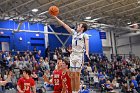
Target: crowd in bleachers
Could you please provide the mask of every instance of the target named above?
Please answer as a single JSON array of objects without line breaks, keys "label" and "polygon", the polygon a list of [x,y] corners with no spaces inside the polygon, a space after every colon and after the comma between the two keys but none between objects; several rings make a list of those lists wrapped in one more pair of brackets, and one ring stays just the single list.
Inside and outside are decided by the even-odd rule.
[{"label": "crowd in bleachers", "polygon": [[[92,55],[90,56],[91,60],[84,65],[81,71],[81,81],[85,82],[82,84],[93,89],[98,89],[102,92],[107,91],[113,91],[116,89],[121,89],[122,93],[140,93],[140,59],[137,57],[131,57],[125,58],[117,57],[110,61],[104,56]],[[0,61],[1,69],[0,80],[5,80],[7,76],[8,72],[8,69],[10,69],[14,70],[14,74],[10,82],[5,85],[7,86],[3,87],[0,87],[0,93],[2,93],[3,90],[7,89],[16,88],[16,83],[22,72],[22,69],[25,67],[29,68],[32,72],[32,76],[36,82],[38,82],[38,78],[43,76],[43,73],[50,73],[50,75],[55,68],[55,64],[58,56],[69,57],[71,52],[71,46],[69,46],[69,47],[65,49],[63,48],[56,48],[53,55],[53,59],[48,59],[49,56],[43,58],[41,55],[41,51],[37,51],[35,50],[32,52],[28,51],[22,52],[17,51],[16,53],[12,54],[12,52],[5,52],[1,51],[0,54]],[[80,90],[86,90],[85,86],[80,88],[82,89]]]},{"label": "crowd in bleachers", "polygon": [[5,52],[1,51],[0,54],[0,63],[1,67],[0,72],[1,72],[0,77],[1,75],[0,79],[3,80],[5,80],[8,74],[8,70],[13,70],[14,75],[13,76],[11,79],[12,80],[8,83],[6,85],[4,88],[0,86],[0,90],[1,92],[6,89],[9,89],[16,88],[16,84],[18,79],[19,79],[20,75],[22,75],[22,70],[23,68],[27,68],[31,70],[32,71],[32,75],[31,75],[35,81],[38,81],[38,77],[42,77],[43,73],[48,73],[46,72],[50,71],[50,66],[48,58],[46,56],[45,58],[41,57],[41,51],[36,51],[32,52],[28,51],[22,52],[16,51],[18,52],[13,54],[12,52]]},{"label": "crowd in bleachers", "polygon": [[133,57],[125,58],[119,57],[119,56],[115,58],[111,61],[108,61],[106,57],[101,57],[96,55],[92,55],[90,64],[87,64],[87,65],[83,67],[82,72],[85,78],[86,74],[88,77],[87,81],[92,80],[91,78],[93,78],[93,81],[95,82],[91,83],[95,86],[93,87],[96,88],[100,89],[101,92],[108,91],[114,91],[114,89],[121,89],[121,92],[124,93],[140,93],[140,59],[137,57]]},{"label": "crowd in bleachers", "polygon": [[[70,50],[70,46],[67,48],[66,49],[62,47],[63,48],[56,48],[53,54],[53,58],[51,60],[50,57],[51,55],[49,54],[49,50],[45,51],[45,57],[42,57],[41,55],[41,51],[37,51],[35,47],[34,50],[32,52],[27,50],[27,51],[8,52],[9,51],[0,51],[0,68],[1,66],[0,73],[1,73],[0,76],[0,80],[5,80],[8,74],[9,69],[10,70],[14,70],[13,71],[14,74],[12,78],[4,87],[0,86],[0,93],[4,90],[6,89],[10,89],[14,88],[14,89],[16,88],[16,84],[18,80],[21,76],[22,74],[22,70],[23,68],[27,68],[31,70],[32,71],[32,75],[31,75],[34,80],[37,81],[38,81],[38,78],[43,76],[44,73],[47,73],[52,74],[52,72],[55,68],[56,64],[56,59],[57,61],[58,56],[66,56],[68,57],[70,53],[69,54]],[[48,77],[50,77],[49,75]]]}]

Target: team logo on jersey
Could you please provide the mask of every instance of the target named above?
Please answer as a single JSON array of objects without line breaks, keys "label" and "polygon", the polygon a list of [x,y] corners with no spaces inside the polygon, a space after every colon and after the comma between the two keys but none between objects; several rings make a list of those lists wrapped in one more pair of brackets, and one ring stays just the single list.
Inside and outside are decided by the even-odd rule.
[{"label": "team logo on jersey", "polygon": [[82,38],[75,37],[74,40],[82,40]]}]

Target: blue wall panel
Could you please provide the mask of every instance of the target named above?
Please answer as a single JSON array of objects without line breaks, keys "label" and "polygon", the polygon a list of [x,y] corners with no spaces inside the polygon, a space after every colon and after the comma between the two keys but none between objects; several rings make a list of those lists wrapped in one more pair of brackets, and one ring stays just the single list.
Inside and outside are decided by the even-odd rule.
[{"label": "blue wall panel", "polygon": [[38,27],[37,24],[32,24],[31,22],[29,28],[30,30],[34,30],[38,31]]},{"label": "blue wall panel", "polygon": [[8,36],[0,36],[0,42],[10,42],[10,37]]},{"label": "blue wall panel", "polygon": [[5,28],[15,29],[15,25],[14,27],[15,23],[14,21],[8,21],[9,23],[9,27],[7,27]]},{"label": "blue wall panel", "polygon": [[0,21],[0,28],[9,28],[9,21]]},{"label": "blue wall panel", "polygon": [[[51,34],[48,35],[49,41],[49,43],[50,49],[53,53],[55,49],[56,48],[62,47],[62,45],[56,37],[55,35]],[[69,33],[62,27],[56,27],[53,25],[51,25],[52,29],[56,32],[61,33],[61,32],[64,33]],[[65,42],[65,40],[66,40],[68,36],[58,35],[58,37],[63,41],[61,42]],[[49,27],[48,30],[50,32],[52,32]],[[67,45],[69,45],[68,42]],[[71,41],[71,40],[70,39],[70,41]],[[70,42],[70,44],[71,44],[71,43]]]},{"label": "blue wall panel", "polygon": [[48,36],[49,40],[49,44],[51,52],[54,52],[55,48],[63,47],[62,46],[62,45],[58,40],[55,35],[49,34]]},{"label": "blue wall panel", "polygon": [[39,24],[38,22],[38,27],[39,31],[44,31],[44,25],[43,24]]},{"label": "blue wall panel", "polygon": [[[45,40],[37,40],[32,41],[31,38],[42,38],[44,39],[44,34],[39,34],[39,36],[36,36],[37,33],[22,32],[16,33],[12,33],[12,31],[8,30],[10,31],[6,30],[0,30],[4,32],[4,33],[5,34],[1,35],[0,36],[9,36],[9,39],[5,38],[0,38],[0,42],[9,42],[10,46],[10,50],[14,50],[13,49],[16,51],[24,51],[29,50],[33,51],[33,48],[35,47],[38,49],[36,50],[41,50],[42,52],[42,56],[44,56],[45,46]],[[23,23],[20,30],[27,30],[44,31],[44,25],[42,24],[33,24],[31,25],[30,23],[26,22],[24,23]],[[17,29],[19,23],[9,20],[11,21],[0,21],[0,28]],[[20,37],[22,37],[22,41],[19,40]],[[32,44],[31,42],[35,43],[36,44]],[[29,42],[31,43],[29,45],[28,41]]]},{"label": "blue wall panel", "polygon": [[89,49],[90,53],[103,53],[102,46],[102,42],[100,38],[99,31],[98,31],[94,29],[90,30],[89,29],[86,33],[92,36],[89,37]]},{"label": "blue wall panel", "polygon": [[24,23],[25,29],[26,30],[30,29],[29,28],[29,23],[27,22]]}]

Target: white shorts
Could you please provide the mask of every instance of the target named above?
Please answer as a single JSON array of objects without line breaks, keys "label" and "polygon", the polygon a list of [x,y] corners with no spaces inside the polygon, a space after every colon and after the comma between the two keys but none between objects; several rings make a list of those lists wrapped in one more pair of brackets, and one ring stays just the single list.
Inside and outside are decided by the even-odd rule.
[{"label": "white shorts", "polygon": [[85,53],[82,53],[72,52],[70,56],[70,68],[81,68],[82,64],[84,61],[84,55],[83,54]]}]

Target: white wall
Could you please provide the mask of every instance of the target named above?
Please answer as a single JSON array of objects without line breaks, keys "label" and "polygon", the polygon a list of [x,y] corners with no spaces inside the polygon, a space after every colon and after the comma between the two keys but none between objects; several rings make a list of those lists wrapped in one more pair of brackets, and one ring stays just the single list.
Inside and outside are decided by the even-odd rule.
[{"label": "white wall", "polygon": [[127,38],[118,38],[116,39],[117,53],[120,54],[129,54],[131,51],[130,46],[129,37],[125,37]]},{"label": "white wall", "polygon": [[119,54],[127,54],[131,53],[131,52],[137,56],[139,56],[140,58],[140,36],[136,36],[129,38],[130,37],[121,38],[117,38],[116,40],[118,48],[117,46],[118,55]]},{"label": "white wall", "polygon": [[[111,47],[110,36],[110,32],[106,32],[106,39],[102,39],[102,45],[105,47]],[[102,30],[102,32],[103,32],[103,31]]]},{"label": "white wall", "polygon": [[[109,60],[111,57],[111,47],[110,36],[110,32],[108,30],[106,33],[106,39],[102,39],[103,53],[107,55],[106,56],[108,57]],[[104,32],[103,30],[102,32]]]},{"label": "white wall", "polygon": [[140,57],[140,43],[138,44],[133,44],[132,47],[132,51],[135,55]]},{"label": "white wall", "polygon": [[140,57],[140,35],[138,36],[136,36],[132,37],[131,42],[132,40],[132,51],[135,55]]},{"label": "white wall", "polygon": [[2,47],[2,51],[9,51],[9,43],[7,42],[1,42]]}]

